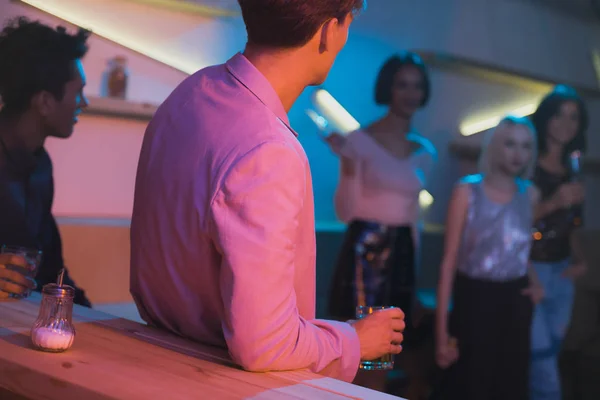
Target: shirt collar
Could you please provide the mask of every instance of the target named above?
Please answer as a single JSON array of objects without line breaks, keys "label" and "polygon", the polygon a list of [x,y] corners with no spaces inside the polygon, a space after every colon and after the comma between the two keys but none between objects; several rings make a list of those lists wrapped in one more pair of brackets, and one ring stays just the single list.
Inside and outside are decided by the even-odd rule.
[{"label": "shirt collar", "polygon": [[244,86],[251,92],[268,108],[273,112],[278,119],[282,121],[295,136],[298,134],[291,128],[288,116],[279,97],[265,76],[241,53],[238,53],[226,62],[226,66],[227,70]]}]

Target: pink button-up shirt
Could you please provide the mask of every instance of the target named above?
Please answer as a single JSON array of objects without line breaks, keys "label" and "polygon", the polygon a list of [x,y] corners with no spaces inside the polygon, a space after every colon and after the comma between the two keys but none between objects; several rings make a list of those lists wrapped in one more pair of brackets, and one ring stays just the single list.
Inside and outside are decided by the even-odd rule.
[{"label": "pink button-up shirt", "polygon": [[138,168],[131,231],[131,292],[145,322],[210,345],[227,346],[234,361],[250,371],[309,369],[316,372],[349,381],[355,377],[361,353],[357,334],[351,326],[342,322],[315,320],[315,236],[312,182],[308,160],[292,129],[280,100],[264,76],[243,55],[237,54],[224,65],[206,68],[186,79],[158,109],[145,134]]}]

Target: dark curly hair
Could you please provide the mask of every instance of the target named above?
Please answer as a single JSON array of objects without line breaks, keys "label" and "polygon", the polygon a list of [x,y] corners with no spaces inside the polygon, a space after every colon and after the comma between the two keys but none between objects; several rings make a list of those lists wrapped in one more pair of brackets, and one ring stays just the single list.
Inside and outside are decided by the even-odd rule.
[{"label": "dark curly hair", "polygon": [[421,103],[421,107],[425,106],[429,100],[431,87],[429,75],[426,67],[423,61],[419,55],[413,52],[405,51],[386,60],[379,72],[376,80],[375,89],[375,102],[379,105],[390,105],[392,98],[392,91],[394,84],[394,79],[397,72],[405,66],[414,66],[421,72],[422,76],[423,87],[424,95]]},{"label": "dark curly hair", "polygon": [[543,155],[547,150],[547,127],[550,120],[559,113],[563,103],[568,102],[574,102],[577,106],[579,113],[579,124],[577,133],[573,139],[566,145],[563,151],[563,162],[568,166],[568,157],[573,151],[578,150],[585,154],[586,148],[586,140],[585,133],[588,127],[589,121],[588,111],[582,99],[577,93],[575,89],[565,85],[557,85],[549,94],[545,96],[534,113],[530,117],[534,125],[538,135],[538,154]]},{"label": "dark curly hair", "polygon": [[238,0],[246,27],[249,44],[271,48],[292,48],[304,46],[325,22],[333,18],[344,20],[348,15],[357,13],[365,8],[367,0]]},{"label": "dark curly hair", "polygon": [[8,22],[0,33],[0,99],[3,104],[2,113],[20,114],[28,110],[32,98],[38,93],[45,91],[50,93],[58,100],[62,100],[66,83],[73,79],[75,71],[73,62],[84,57],[88,50],[87,40],[91,32],[80,28],[77,33],[73,35],[69,34],[64,27],[59,26],[55,29],[36,21],[31,21],[24,17],[20,17]]}]

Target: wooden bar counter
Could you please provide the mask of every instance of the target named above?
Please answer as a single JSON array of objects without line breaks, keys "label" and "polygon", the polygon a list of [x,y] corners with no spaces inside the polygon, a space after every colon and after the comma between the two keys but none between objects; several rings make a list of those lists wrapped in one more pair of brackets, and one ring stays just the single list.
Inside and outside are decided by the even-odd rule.
[{"label": "wooden bar counter", "polygon": [[73,318],[77,333],[72,348],[63,353],[47,353],[33,349],[30,338],[30,329],[37,316],[41,296],[36,293],[27,299],[0,301],[0,399],[57,399],[61,400],[134,399],[307,399],[391,399],[395,397],[304,371],[268,373],[251,373],[242,370],[232,362],[225,350],[201,345],[134,322],[78,306],[74,308]]}]

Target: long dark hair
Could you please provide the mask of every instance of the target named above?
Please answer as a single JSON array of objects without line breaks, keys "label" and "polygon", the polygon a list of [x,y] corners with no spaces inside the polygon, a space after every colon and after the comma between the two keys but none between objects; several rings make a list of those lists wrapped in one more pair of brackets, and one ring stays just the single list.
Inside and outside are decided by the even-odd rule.
[{"label": "long dark hair", "polygon": [[581,98],[574,89],[565,85],[557,85],[554,90],[544,97],[537,109],[531,117],[533,123],[536,129],[538,136],[538,154],[543,155],[547,150],[547,129],[550,119],[557,115],[560,111],[561,106],[566,102],[573,102],[577,105],[579,113],[579,123],[578,130],[574,138],[570,142],[566,144],[563,150],[563,162],[568,167],[568,156],[574,151],[578,150],[585,154],[587,144],[585,134],[588,127],[588,114],[586,106]]}]

